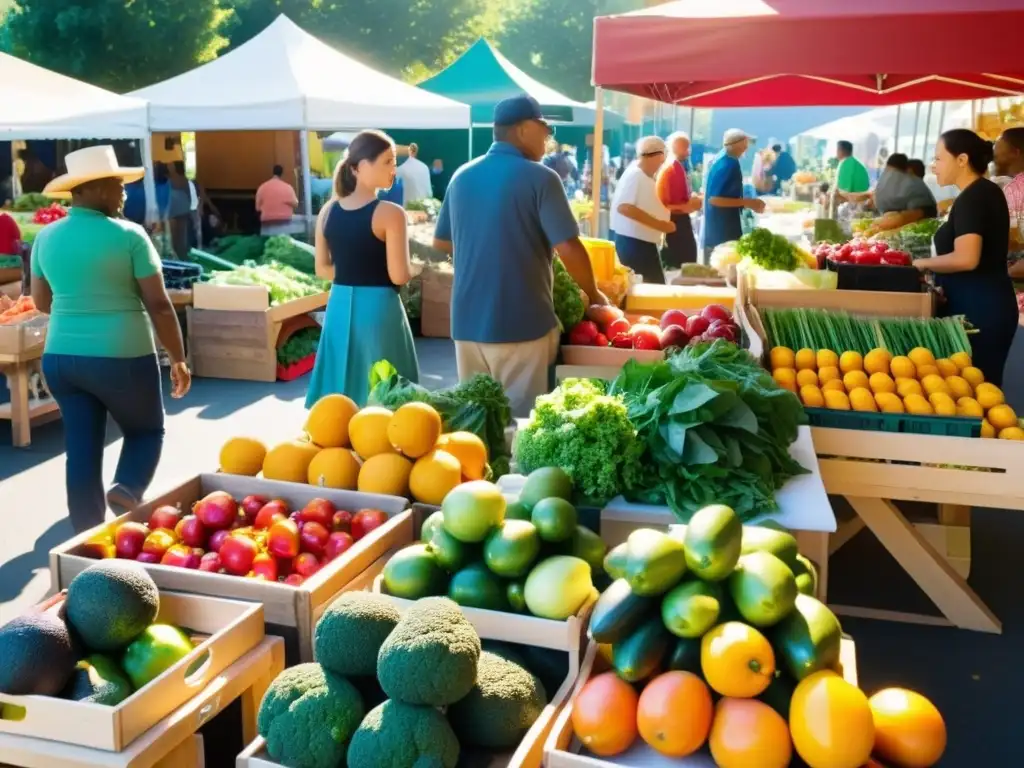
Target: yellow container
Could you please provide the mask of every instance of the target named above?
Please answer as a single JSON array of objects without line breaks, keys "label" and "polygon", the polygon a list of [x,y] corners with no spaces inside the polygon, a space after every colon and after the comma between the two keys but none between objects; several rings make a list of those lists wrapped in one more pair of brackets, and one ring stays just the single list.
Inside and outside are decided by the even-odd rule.
[{"label": "yellow container", "polygon": [[732,287],[692,286],[672,286],[640,283],[632,287],[626,298],[626,312],[661,313],[669,309],[698,310],[709,304],[721,304],[732,311],[736,295],[736,289]]},{"label": "yellow container", "polygon": [[614,274],[616,262],[616,253],[614,244],[610,241],[585,237],[580,239],[590,258],[596,280],[611,280]]}]

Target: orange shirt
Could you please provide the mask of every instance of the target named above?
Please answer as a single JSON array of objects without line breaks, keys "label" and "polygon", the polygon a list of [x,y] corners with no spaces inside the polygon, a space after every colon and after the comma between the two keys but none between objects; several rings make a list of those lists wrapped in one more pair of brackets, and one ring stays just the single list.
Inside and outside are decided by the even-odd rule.
[{"label": "orange shirt", "polygon": [[290,221],[298,204],[298,200],[294,188],[277,176],[261,184],[256,193],[255,207],[260,214],[261,222],[281,222]]},{"label": "orange shirt", "polygon": [[659,200],[667,207],[687,203],[691,196],[685,168],[680,161],[674,160],[661,169],[657,181],[657,189]]}]

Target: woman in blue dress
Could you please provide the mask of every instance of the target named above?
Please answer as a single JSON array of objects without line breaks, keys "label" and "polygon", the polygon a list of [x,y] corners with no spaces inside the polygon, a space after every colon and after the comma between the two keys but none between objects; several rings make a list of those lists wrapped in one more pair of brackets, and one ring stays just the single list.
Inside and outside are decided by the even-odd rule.
[{"label": "woman in blue dress", "polygon": [[379,131],[363,131],[353,139],[344,158],[335,169],[333,198],[320,210],[315,233],[316,275],[333,282],[320,343],[305,403],[309,407],[326,394],[344,393],[362,407],[368,398],[370,366],[382,359],[388,360],[403,377],[415,382],[420,378],[415,345],[398,289],[412,278],[405,210],[398,205],[377,199],[378,190],[389,188],[396,178],[396,157],[393,139]]}]

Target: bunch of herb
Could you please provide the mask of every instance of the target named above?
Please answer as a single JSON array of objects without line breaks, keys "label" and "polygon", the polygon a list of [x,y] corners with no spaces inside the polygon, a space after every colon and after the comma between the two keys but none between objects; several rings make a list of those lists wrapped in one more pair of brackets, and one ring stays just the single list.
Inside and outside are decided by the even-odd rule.
[{"label": "bunch of herb", "polygon": [[586,309],[582,293],[579,286],[568,272],[560,259],[555,257],[553,263],[553,300],[556,315],[563,331],[567,332],[583,319]]},{"label": "bunch of herb", "polygon": [[313,246],[299,242],[286,235],[277,235],[267,239],[261,259],[265,263],[274,262],[289,266],[307,275],[315,275],[315,250]]},{"label": "bunch of herb", "polygon": [[290,366],[316,354],[321,334],[321,329],[309,327],[298,330],[277,350],[277,362],[286,367]]},{"label": "bunch of herb", "polygon": [[774,270],[791,271],[802,265],[794,247],[785,237],[775,234],[765,228],[755,228],[750,232],[742,236],[737,243],[736,249],[738,254],[744,258],[749,258],[752,262],[766,270]]}]

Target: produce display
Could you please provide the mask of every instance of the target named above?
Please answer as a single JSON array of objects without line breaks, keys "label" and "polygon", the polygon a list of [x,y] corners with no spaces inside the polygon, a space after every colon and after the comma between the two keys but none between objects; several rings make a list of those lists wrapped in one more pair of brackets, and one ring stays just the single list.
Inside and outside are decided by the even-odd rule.
[{"label": "produce display", "polygon": [[667,758],[684,758],[706,747],[719,768],[786,768],[797,754],[809,768],[861,768],[874,756],[901,766],[931,766],[938,762],[946,747],[945,725],[935,706],[918,693],[889,689],[869,698],[841,676],[841,626],[835,615],[814,596],[817,578],[814,566],[799,554],[795,538],[782,529],[744,525],[730,507],[714,504],[695,513],[687,526],[672,526],[668,532],[639,528],[605,557],[605,568],[615,580],[594,605],[589,632],[612,670],[587,679],[573,702],[571,720],[574,733],[589,754],[613,758],[642,743]]},{"label": "produce display", "polygon": [[731,311],[721,304],[709,304],[699,312],[691,314],[679,309],[670,309],[663,313],[660,319],[645,315],[631,323],[620,309],[611,306],[593,305],[586,312],[586,318],[571,328],[566,339],[570,345],[658,351],[721,339],[735,343],[741,335]]},{"label": "produce display", "polygon": [[684,263],[680,269],[680,276],[690,278],[714,278],[719,277],[718,270],[711,266],[698,263]]},{"label": "produce display", "polygon": [[517,501],[509,504],[498,487],[485,481],[469,482],[448,493],[440,509],[423,522],[419,542],[396,552],[383,568],[382,585],[387,594],[410,600],[444,595],[463,607],[528,614],[560,622],[578,613],[594,596],[593,575],[601,573],[606,547],[598,535],[578,523],[578,513],[572,502],[572,481],[561,469],[548,467],[530,474]]},{"label": "produce display", "polygon": [[89,540],[84,548],[87,555],[103,559],[115,558],[257,579],[298,586],[369,533],[388,521],[387,513],[376,509],[342,510],[326,499],[313,499],[301,509],[292,510],[286,501],[251,494],[239,500],[222,491],[214,491],[195,503],[187,514],[180,507],[164,506],[156,508],[147,522],[128,521],[112,525]]},{"label": "produce display", "polygon": [[556,315],[563,330],[574,328],[583,318],[585,310],[584,295],[579,286],[567,271],[560,258],[555,257],[553,261],[553,300]]},{"label": "produce display", "polygon": [[38,208],[33,214],[32,219],[32,223],[44,226],[67,217],[68,211],[66,207],[58,202],[54,202],[44,207]]},{"label": "produce display", "polygon": [[50,206],[54,202],[51,198],[41,193],[25,193],[16,197],[12,206],[12,210],[16,212],[35,212],[36,210]]},{"label": "produce display", "polygon": [[278,364],[287,367],[304,360],[316,354],[321,334],[320,328],[302,328],[293,334],[276,352]]},{"label": "produce display", "polygon": [[[195,647],[190,635],[177,626],[155,622],[161,608],[157,586],[141,566],[119,559],[92,565],[71,580],[61,608],[24,614],[0,627],[0,693],[11,695],[42,695],[104,706],[116,706],[188,655]],[[2,717],[7,720],[24,719],[25,708],[12,704],[3,704]]]},{"label": "produce display", "polygon": [[291,267],[274,262],[258,265],[248,262],[233,270],[212,272],[208,282],[213,285],[230,286],[263,286],[268,289],[271,307],[306,297],[316,295],[329,290],[330,284],[326,281],[305,274]]},{"label": "produce display", "polygon": [[741,259],[748,259],[757,266],[767,270],[791,271],[800,267],[816,268],[817,263],[812,260],[785,237],[774,233],[764,228],[755,228],[749,233],[742,236],[735,245],[735,250]]},{"label": "produce display", "polygon": [[285,670],[270,684],[258,711],[257,728],[266,741],[266,751],[273,760],[287,768],[409,768],[413,766],[455,768],[465,753],[482,756],[481,764],[516,747],[543,712],[550,698],[544,669],[550,666],[549,652],[483,641],[455,603],[443,598],[427,598],[414,603],[402,616],[388,597],[366,592],[347,592],[330,605],[314,629],[314,653],[319,662],[303,664]]},{"label": "produce display", "polygon": [[313,246],[298,241],[287,235],[277,235],[268,238],[264,247],[261,260],[264,263],[272,263],[284,265],[310,276],[315,275],[315,250]]},{"label": "produce display", "polygon": [[826,262],[830,261],[837,264],[854,264],[862,266],[895,266],[908,267],[912,265],[912,256],[905,251],[892,249],[889,244],[883,241],[871,241],[860,238],[855,239],[843,245],[817,244],[812,251],[817,260],[819,268],[824,268]]},{"label": "produce display", "polygon": [[219,257],[232,263],[239,265],[249,261],[258,262],[262,259],[268,238],[258,235],[228,235],[215,240],[210,247],[210,252]]},{"label": "produce display", "polygon": [[42,315],[37,309],[31,296],[23,295],[16,300],[12,300],[4,294],[0,294],[0,325],[17,325]]},{"label": "produce display", "polygon": [[161,265],[165,288],[169,290],[190,290],[196,282],[201,280],[203,272],[202,266],[194,263],[165,259],[161,259]]}]

